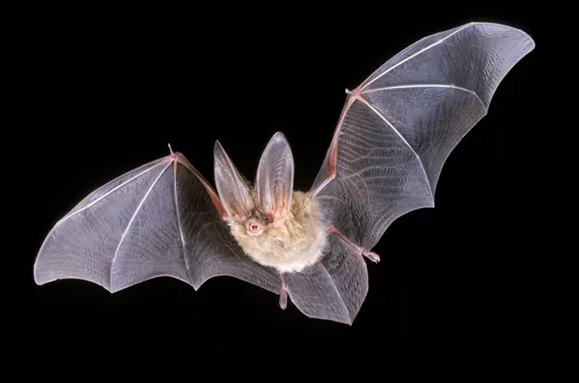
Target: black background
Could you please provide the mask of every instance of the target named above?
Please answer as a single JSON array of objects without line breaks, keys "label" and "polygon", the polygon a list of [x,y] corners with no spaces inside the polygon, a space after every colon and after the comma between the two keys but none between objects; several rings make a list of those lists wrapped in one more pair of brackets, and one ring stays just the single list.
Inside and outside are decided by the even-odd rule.
[{"label": "black background", "polygon": [[[30,95],[40,106],[32,111],[41,121],[28,142],[28,159],[36,163],[33,177],[26,178],[27,201],[19,218],[24,239],[19,250],[20,312],[19,345],[20,376],[80,382],[99,379],[133,381],[144,377],[163,381],[215,379],[226,377],[254,379],[266,372],[272,382],[297,373],[301,380],[342,378],[355,380],[366,374],[385,379],[404,366],[406,372],[483,374],[492,376],[505,366],[527,368],[524,360],[515,363],[520,351],[533,344],[519,313],[531,298],[521,282],[527,262],[515,238],[522,193],[528,181],[516,171],[523,165],[516,149],[541,123],[541,115],[527,113],[538,105],[535,95],[543,84],[539,69],[548,47],[535,11],[456,8],[454,12],[437,8],[428,11],[408,2],[395,9],[361,4],[339,16],[331,14],[335,5],[317,14],[300,10],[290,17],[289,8],[271,12],[264,8],[234,10],[225,6],[217,14],[200,9],[162,11],[152,8],[47,9],[47,15],[28,47],[32,65]],[[281,312],[274,294],[228,277],[211,279],[196,292],[184,283],[168,278],[155,279],[112,295],[97,285],[70,279],[36,287],[31,270],[38,249],[52,225],[89,192],[122,173],[168,153],[167,143],[182,153],[211,181],[213,169],[213,143],[218,138],[241,172],[252,179],[260,153],[273,133],[283,131],[291,144],[296,163],[295,187],[308,190],[324,157],[345,98],[344,88],[352,89],[389,58],[419,38],[472,21],[501,22],[527,31],[538,47],[513,68],[498,88],[487,115],[461,142],[447,161],[438,184],[435,209],[416,210],[393,223],[374,250],[383,258],[379,265],[368,263],[371,289],[353,327],[306,318],[291,304]]]}]

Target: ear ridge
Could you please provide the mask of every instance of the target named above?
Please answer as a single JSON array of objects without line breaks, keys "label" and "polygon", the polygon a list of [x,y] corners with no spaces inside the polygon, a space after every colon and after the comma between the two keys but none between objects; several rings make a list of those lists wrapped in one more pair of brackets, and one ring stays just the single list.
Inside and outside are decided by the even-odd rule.
[{"label": "ear ridge", "polygon": [[240,216],[247,215],[253,207],[253,200],[248,186],[223,148],[219,141],[216,141],[214,147],[214,174],[217,191],[228,216]]},{"label": "ear ridge", "polygon": [[273,214],[274,218],[278,218],[291,209],[291,202],[293,190],[294,170],[294,161],[290,146],[284,134],[278,131],[269,141],[260,159],[258,167],[256,181],[257,201],[261,208],[267,213]]}]

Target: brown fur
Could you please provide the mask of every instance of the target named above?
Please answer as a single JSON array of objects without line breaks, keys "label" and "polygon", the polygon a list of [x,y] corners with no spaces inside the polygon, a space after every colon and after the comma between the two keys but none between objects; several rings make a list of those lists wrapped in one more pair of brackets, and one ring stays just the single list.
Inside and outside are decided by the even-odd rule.
[{"label": "brown fur", "polygon": [[291,212],[267,225],[261,235],[253,236],[247,234],[245,222],[241,217],[228,219],[227,221],[234,237],[248,256],[262,265],[274,267],[281,272],[301,271],[305,267],[314,263],[319,260],[326,245],[326,228],[320,215],[319,204],[310,193],[295,191],[292,196]]}]

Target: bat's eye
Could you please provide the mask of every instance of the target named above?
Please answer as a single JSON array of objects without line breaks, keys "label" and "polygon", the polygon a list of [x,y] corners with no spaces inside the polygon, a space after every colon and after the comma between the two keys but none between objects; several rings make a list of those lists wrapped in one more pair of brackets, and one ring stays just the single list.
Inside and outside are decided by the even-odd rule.
[{"label": "bat's eye", "polygon": [[266,214],[265,217],[265,222],[269,223],[270,221],[271,223],[271,216]]}]

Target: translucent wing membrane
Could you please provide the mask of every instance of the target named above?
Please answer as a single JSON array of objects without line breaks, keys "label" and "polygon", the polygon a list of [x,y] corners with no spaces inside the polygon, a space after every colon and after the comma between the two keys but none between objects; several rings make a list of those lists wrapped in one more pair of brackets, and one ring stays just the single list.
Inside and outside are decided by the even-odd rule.
[{"label": "translucent wing membrane", "polygon": [[[369,252],[396,218],[413,210],[434,205],[434,193],[444,162],[465,134],[486,114],[497,86],[512,67],[535,47],[533,40],[524,32],[507,26],[485,23],[473,23],[426,37],[410,46],[387,62],[348,95],[330,147],[312,189],[331,228],[328,248],[321,261],[298,273],[285,273],[282,278],[274,269],[261,266],[246,256],[229,233],[222,218],[228,214],[246,214],[254,203],[247,186],[219,144],[215,146],[216,180],[222,201],[207,182],[181,154],[174,153],[126,173],[90,194],[54,226],[41,248],[33,270],[37,284],[68,278],[88,280],[114,292],[155,277],[168,276],[187,282],[197,290],[210,277],[222,275],[235,277],[281,295],[284,307],[286,293],[299,310],[310,317],[352,324],[368,292],[368,275],[364,255],[376,261],[377,255]],[[277,214],[290,206],[289,194],[293,180],[293,159],[285,137],[280,134],[273,138],[262,157],[257,182],[260,206]]]},{"label": "translucent wing membrane", "polygon": [[297,308],[308,317],[339,322],[347,324],[352,324],[358,313],[363,303],[368,290],[368,277],[366,264],[361,254],[357,253],[351,248],[335,237],[329,237],[331,256],[325,258],[320,262],[306,269],[301,273],[287,274],[285,278],[290,298]]},{"label": "translucent wing membrane", "polygon": [[[534,42],[525,32],[506,26],[486,23],[472,23],[427,37],[412,45],[388,61],[353,91],[349,93],[330,148],[313,187],[335,226],[355,243],[367,249],[371,249],[395,219],[415,209],[434,206],[434,192],[444,162],[461,139],[486,113],[495,90],[508,71],[522,58],[534,48]],[[323,186],[333,166],[335,170],[335,179]]]},{"label": "translucent wing membrane", "polygon": [[82,201],[54,226],[40,249],[34,268],[34,276],[37,283],[42,284],[60,279],[74,278],[93,282],[112,292],[118,291],[149,279],[162,276],[173,277],[188,283],[196,289],[209,278],[221,275],[229,275],[256,285],[275,293],[279,292],[280,281],[277,274],[250,261],[229,235],[212,198],[214,193],[208,184],[181,154],[172,154],[124,174],[93,192]]}]

